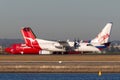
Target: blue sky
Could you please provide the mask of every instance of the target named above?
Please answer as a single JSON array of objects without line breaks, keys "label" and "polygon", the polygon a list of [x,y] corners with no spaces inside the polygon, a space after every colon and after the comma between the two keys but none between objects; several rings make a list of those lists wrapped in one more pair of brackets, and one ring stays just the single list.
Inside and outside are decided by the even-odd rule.
[{"label": "blue sky", "polygon": [[28,26],[32,28],[35,33],[38,37],[39,38],[47,39],[60,40],[64,40],[68,39],[73,40],[74,38],[78,38],[82,40],[88,40],[94,38],[101,30],[105,25],[108,22],[112,22],[114,23],[111,35],[111,40],[120,40],[120,35],[119,37],[120,31],[120,6],[120,0],[0,0],[0,38],[22,38],[20,31],[21,28],[24,27]]}]

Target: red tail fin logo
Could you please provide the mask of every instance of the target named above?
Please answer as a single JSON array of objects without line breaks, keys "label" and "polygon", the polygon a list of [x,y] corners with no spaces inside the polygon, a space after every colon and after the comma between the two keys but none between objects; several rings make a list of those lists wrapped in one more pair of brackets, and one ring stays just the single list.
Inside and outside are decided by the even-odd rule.
[{"label": "red tail fin logo", "polygon": [[33,32],[30,27],[26,27],[22,29],[21,32],[24,38],[25,42],[25,44],[29,46],[34,48],[35,47],[40,48],[41,49],[36,39],[36,37],[34,33]]},{"label": "red tail fin logo", "polygon": [[110,35],[108,33],[100,37],[99,42],[101,43],[106,42],[104,41],[110,37]]}]

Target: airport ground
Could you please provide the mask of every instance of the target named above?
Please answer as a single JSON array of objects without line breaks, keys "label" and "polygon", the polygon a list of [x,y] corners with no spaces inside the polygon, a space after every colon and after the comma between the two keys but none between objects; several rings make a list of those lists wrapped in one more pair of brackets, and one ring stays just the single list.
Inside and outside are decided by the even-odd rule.
[{"label": "airport ground", "polygon": [[0,72],[36,72],[48,73],[55,72],[65,72],[69,73],[74,72],[74,73],[89,72],[96,72],[100,71],[105,72],[116,72],[120,73],[120,55],[81,55],[78,54],[74,55],[0,55]]},{"label": "airport ground", "polygon": [[94,55],[96,54],[92,55],[88,55],[74,54],[72,55],[71,53],[70,55],[68,54],[66,55],[0,55],[0,61],[120,61],[120,55]]}]

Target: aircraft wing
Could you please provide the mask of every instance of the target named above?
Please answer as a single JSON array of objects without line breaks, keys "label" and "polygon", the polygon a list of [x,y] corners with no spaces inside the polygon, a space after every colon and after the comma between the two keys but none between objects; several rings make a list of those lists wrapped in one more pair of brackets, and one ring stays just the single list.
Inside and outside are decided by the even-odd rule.
[{"label": "aircraft wing", "polygon": [[68,42],[66,41],[58,41],[63,47],[70,46]]}]

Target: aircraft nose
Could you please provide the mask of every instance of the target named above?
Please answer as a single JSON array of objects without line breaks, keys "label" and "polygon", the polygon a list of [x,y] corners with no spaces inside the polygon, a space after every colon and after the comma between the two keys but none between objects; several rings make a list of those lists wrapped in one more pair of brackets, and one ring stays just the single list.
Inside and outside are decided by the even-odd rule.
[{"label": "aircraft nose", "polygon": [[11,53],[11,48],[5,48],[5,52]]}]

